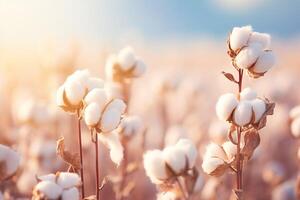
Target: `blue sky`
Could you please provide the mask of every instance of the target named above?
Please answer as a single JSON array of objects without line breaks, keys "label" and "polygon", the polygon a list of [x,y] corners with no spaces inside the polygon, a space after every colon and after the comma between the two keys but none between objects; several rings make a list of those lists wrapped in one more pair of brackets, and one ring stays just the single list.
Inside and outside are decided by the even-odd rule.
[{"label": "blue sky", "polygon": [[[134,33],[141,36],[147,40],[162,40],[170,38],[188,39],[206,36],[214,38],[224,38],[233,26],[238,26],[251,24],[257,31],[270,33],[274,36],[282,38],[288,38],[295,37],[300,35],[300,1],[296,0],[41,0],[0,0],[0,41],[10,40],[14,41],[23,40],[36,40],[39,38],[46,38],[51,36],[68,38],[73,37],[94,40],[109,40],[120,39],[125,35]],[[244,2],[243,5],[237,6],[236,2]]]}]

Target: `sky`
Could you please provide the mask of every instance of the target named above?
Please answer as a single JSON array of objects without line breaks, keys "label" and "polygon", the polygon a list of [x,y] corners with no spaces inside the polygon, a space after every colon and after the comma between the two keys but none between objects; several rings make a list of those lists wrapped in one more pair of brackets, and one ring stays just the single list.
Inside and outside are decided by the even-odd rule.
[{"label": "sky", "polygon": [[146,40],[155,40],[157,41],[171,39],[191,39],[205,37],[209,37],[219,39],[225,38],[233,26],[238,26],[251,24],[255,30],[271,33],[273,36],[285,39],[300,36],[300,1],[296,0],[0,0],[0,43],[10,43],[29,42],[51,38],[79,38],[85,40],[109,41],[118,40],[123,37],[133,36],[140,37]]}]

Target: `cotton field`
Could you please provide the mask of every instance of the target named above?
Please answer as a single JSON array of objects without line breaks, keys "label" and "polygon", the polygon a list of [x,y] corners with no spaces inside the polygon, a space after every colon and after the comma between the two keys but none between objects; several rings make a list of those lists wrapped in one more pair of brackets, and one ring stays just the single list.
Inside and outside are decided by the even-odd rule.
[{"label": "cotton field", "polygon": [[[270,2],[223,0],[183,3],[167,1],[157,3],[160,9],[143,1],[128,3],[103,0],[87,2],[49,1],[41,2],[30,0],[26,3],[4,0],[0,5],[0,21],[3,26],[0,36],[0,128],[0,200],[203,200],[300,200],[300,177],[299,172],[300,150],[299,146],[300,130],[300,66],[299,58],[300,44],[298,28],[283,22],[286,16],[291,17],[296,13],[298,4],[288,12],[289,0],[285,3],[275,0],[272,6]],[[263,7],[282,9],[281,30],[268,20],[269,15],[263,15],[265,20],[254,18],[255,8],[259,16]],[[213,17],[223,13],[224,27]],[[211,16],[204,24],[198,16]],[[155,16],[151,15],[145,6],[155,10]],[[128,31],[129,27],[134,27],[137,31]],[[101,7],[108,11],[97,11]]]}]

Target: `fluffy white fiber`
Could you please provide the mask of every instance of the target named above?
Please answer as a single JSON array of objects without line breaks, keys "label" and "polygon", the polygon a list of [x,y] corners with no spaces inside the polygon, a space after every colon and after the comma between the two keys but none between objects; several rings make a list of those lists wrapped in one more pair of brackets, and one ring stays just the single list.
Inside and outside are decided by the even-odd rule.
[{"label": "fluffy white fiber", "polygon": [[266,33],[252,32],[248,42],[249,44],[253,43],[257,43],[261,44],[263,49],[269,49],[271,44],[271,37],[270,35]]},{"label": "fluffy white fiber", "polygon": [[236,108],[234,112],[234,117],[233,115],[234,121],[235,123],[240,126],[244,126],[250,123],[252,116],[252,106],[250,102],[248,101],[241,101]]},{"label": "fluffy white fiber", "polygon": [[63,189],[60,186],[53,182],[47,181],[41,181],[43,182],[39,182],[35,187],[35,191],[38,191],[43,194],[49,199],[58,199],[62,193]]},{"label": "fluffy white fiber", "polygon": [[[17,171],[20,161],[20,155],[16,152],[10,148],[4,145],[0,144],[0,163],[4,164],[5,166],[6,171],[5,172],[5,176],[9,176],[13,174]],[[0,177],[0,179],[3,178],[5,177]]]},{"label": "fluffy white fiber", "polygon": [[228,160],[229,160],[233,159],[236,154],[237,148],[238,147],[231,142],[230,141],[226,141],[222,146],[227,156]]},{"label": "fluffy white fiber", "polygon": [[145,73],[147,67],[145,63],[140,59],[137,59],[135,65],[133,72],[134,76],[138,77]]},{"label": "fluffy white fiber", "polygon": [[230,39],[229,37],[231,49],[235,51],[245,46],[247,43],[249,39],[250,35],[252,32],[252,27],[250,26],[246,26],[242,27],[234,27],[230,35]]},{"label": "fluffy white fiber", "polygon": [[291,132],[293,135],[293,136],[298,138],[299,136],[300,138],[300,118],[296,118],[296,119],[292,121],[291,126]]},{"label": "fluffy white fiber", "polygon": [[165,163],[162,151],[158,150],[151,150],[153,151],[148,151],[144,154],[143,158],[143,162],[145,170],[147,175],[154,184],[160,184],[162,181],[163,180],[168,178],[167,174],[166,169]]},{"label": "fluffy white fiber", "polygon": [[182,173],[185,168],[187,159],[186,161],[186,158],[184,152],[180,150],[180,149],[175,146],[168,146],[170,147],[166,147],[163,151],[163,156],[166,163],[171,167],[173,171],[177,174]]},{"label": "fluffy white fiber", "polygon": [[180,149],[185,155],[188,159],[189,168],[193,168],[195,165],[197,157],[197,149],[195,145],[193,144],[191,140],[187,139],[181,139],[177,142],[176,147],[176,148]]},{"label": "fluffy white fiber", "polygon": [[79,81],[75,80],[68,80],[65,84],[64,88],[66,96],[70,104],[71,103],[73,105],[78,105],[80,103],[83,98],[85,94],[85,88]]},{"label": "fluffy white fiber", "polygon": [[254,100],[257,96],[256,90],[255,92],[253,89],[252,89],[248,87],[244,89],[243,89],[240,94],[240,100]]},{"label": "fluffy white fiber", "polygon": [[291,119],[296,119],[294,118],[300,117],[300,105],[295,107],[290,111],[289,116]]},{"label": "fluffy white fiber", "polygon": [[119,63],[121,68],[125,71],[130,69],[130,68],[134,66],[136,60],[134,52],[132,48],[130,47],[126,47],[122,49],[119,53],[117,57],[118,57],[118,63]]},{"label": "fluffy white fiber", "polygon": [[142,119],[138,116],[128,116],[123,119],[120,125],[120,127],[122,130],[124,135],[128,137],[130,137],[142,131],[143,127]]},{"label": "fluffy white fiber", "polygon": [[205,173],[210,174],[220,166],[224,164],[224,161],[222,159],[218,158],[210,157],[212,158],[205,158],[202,163],[202,168]]},{"label": "fluffy white fiber", "polygon": [[275,57],[273,52],[271,51],[264,51],[258,58],[256,63],[252,69],[254,72],[259,73],[264,73],[268,71],[268,70],[274,66],[275,62]]},{"label": "fluffy white fiber", "polygon": [[87,105],[84,111],[84,118],[85,122],[87,125],[88,126],[94,126],[99,122],[101,115],[101,110],[98,104],[96,103],[92,103],[88,105]]},{"label": "fluffy white fiber", "polygon": [[252,107],[254,114],[254,123],[256,123],[260,120],[262,116],[266,111],[266,104],[263,100],[259,99],[254,99],[256,100],[251,101]]},{"label": "fluffy white fiber", "polygon": [[62,196],[62,200],[78,200],[80,199],[80,195],[78,189],[75,187],[73,187],[69,189],[63,191]]},{"label": "fluffy white fiber", "polygon": [[228,119],[238,104],[238,101],[235,95],[231,93],[229,93],[222,95],[218,100],[218,101],[216,105],[216,112],[219,119],[224,120],[228,120]]},{"label": "fluffy white fiber", "polygon": [[253,65],[262,53],[262,47],[261,45],[257,43],[254,43],[242,49],[236,57],[235,60],[236,65],[240,68],[242,68],[247,69]]},{"label": "fluffy white fiber", "polygon": [[67,189],[72,187],[79,186],[81,184],[81,180],[79,176],[77,175],[79,174],[66,172],[61,172],[61,174],[60,172],[57,180],[57,184],[63,188],[63,189]]}]

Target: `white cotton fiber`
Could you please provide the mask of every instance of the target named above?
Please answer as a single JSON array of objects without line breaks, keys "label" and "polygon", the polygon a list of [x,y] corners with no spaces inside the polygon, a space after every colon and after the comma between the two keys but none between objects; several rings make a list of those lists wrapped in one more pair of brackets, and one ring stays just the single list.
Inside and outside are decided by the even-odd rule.
[{"label": "white cotton fiber", "polygon": [[252,27],[250,26],[246,26],[242,27],[234,27],[230,35],[229,41],[230,39],[230,45],[232,50],[235,51],[245,46],[246,45],[252,31]]},{"label": "white cotton fiber", "polygon": [[88,93],[84,99],[85,104],[97,103],[100,109],[100,111],[102,111],[106,104],[108,100],[106,90],[101,88],[97,88],[93,89],[89,92]]},{"label": "white cotton fiber", "polygon": [[241,101],[246,100],[254,100],[257,96],[256,90],[255,92],[253,89],[252,89],[248,87],[244,89],[243,89],[241,93],[240,94],[240,99]]},{"label": "white cotton fiber", "polygon": [[292,121],[291,126],[291,131],[294,137],[298,137],[296,138],[300,137],[300,118],[296,118],[296,119]]},{"label": "white cotton fiber", "polygon": [[222,159],[216,158],[205,158],[202,163],[202,168],[205,173],[210,174],[220,166],[224,164],[224,161]]},{"label": "white cotton fiber", "polygon": [[275,57],[272,51],[264,51],[260,57],[258,59],[256,63],[252,69],[254,72],[259,73],[264,73],[268,71],[268,70],[274,66],[275,62]]},{"label": "white cotton fiber", "polygon": [[151,180],[153,183],[158,184],[162,182],[160,181],[168,178],[166,171],[165,161],[164,160],[162,151],[158,150],[151,150],[153,151],[148,151],[144,154],[143,159],[144,167],[147,175]]},{"label": "white cotton fiber", "polygon": [[84,111],[84,118],[85,122],[87,125],[88,126],[95,126],[100,120],[101,115],[101,111],[99,105],[96,103],[92,103],[88,105],[87,105]]},{"label": "white cotton fiber", "polygon": [[74,80],[70,80],[65,83],[65,90],[66,96],[69,102],[73,105],[78,105],[83,99],[85,94],[85,90],[84,86],[80,84],[80,82]]},{"label": "white cotton fiber", "polygon": [[130,69],[130,68],[134,66],[136,59],[132,48],[131,47],[127,47],[123,49],[119,52],[118,57],[118,63],[119,63],[121,68],[125,71]]},{"label": "white cotton fiber", "polygon": [[110,108],[112,109],[106,109],[102,115],[100,123],[100,127],[101,129],[104,133],[112,131],[117,128],[120,123],[121,118],[121,114],[120,111],[114,108]]},{"label": "white cotton fiber", "polygon": [[91,91],[92,89],[99,88],[103,88],[104,86],[104,81],[102,79],[98,78],[89,78],[87,81],[87,87],[88,91]]},{"label": "white cotton fiber", "polygon": [[240,68],[242,68],[247,69],[253,65],[262,53],[262,47],[261,45],[257,43],[254,43],[242,49],[236,57],[235,60],[236,65]]},{"label": "white cotton fiber", "polygon": [[35,190],[40,192],[45,195],[48,199],[58,199],[62,193],[62,188],[58,185],[55,183],[48,181],[41,181],[43,182],[39,182],[35,187]]},{"label": "white cotton fiber", "polygon": [[111,133],[99,134],[99,139],[106,145],[107,145],[110,150],[110,155],[111,159],[116,165],[120,165],[121,162],[123,158],[123,147],[120,141],[119,135],[118,132],[113,132]]},{"label": "white cotton fiber", "polygon": [[231,93],[229,93],[222,95],[218,100],[218,101],[216,105],[216,112],[219,119],[224,120],[228,120],[228,119],[238,104],[238,103],[237,99],[235,95]]},{"label": "white cotton fiber", "polygon": [[144,74],[146,70],[147,66],[146,65],[141,59],[137,59],[135,65],[133,72],[133,75],[136,77],[138,77]]},{"label": "white cotton fiber", "polygon": [[248,42],[249,44],[252,43],[259,43],[261,44],[263,49],[269,49],[271,44],[271,36],[269,34],[265,33],[253,32],[250,37]]},{"label": "white cotton fiber", "polygon": [[176,147],[178,148],[182,151],[183,151],[185,155],[188,159],[189,168],[193,168],[196,162],[197,156],[197,149],[195,145],[191,140],[187,139],[181,139],[177,142]]},{"label": "white cotton fiber", "polygon": [[69,189],[63,191],[62,196],[62,200],[78,200],[80,199],[80,195],[78,189],[75,187],[73,187]]},{"label": "white cotton fiber", "polygon": [[228,160],[234,159],[233,158],[236,154],[237,148],[238,147],[231,142],[229,141],[226,141],[222,146],[227,156]]},{"label": "white cotton fiber", "polygon": [[257,123],[261,118],[264,113],[265,113],[266,109],[266,104],[263,100],[259,99],[254,99],[256,100],[251,101],[252,107],[254,113],[254,117],[255,117],[254,123]]},{"label": "white cotton fiber", "polygon": [[166,147],[163,151],[163,156],[166,163],[171,167],[173,171],[177,174],[181,173],[185,168],[186,166],[186,158],[184,152],[180,149],[175,146],[168,146],[170,147]]},{"label": "white cotton fiber", "polygon": [[79,176],[77,175],[79,174],[66,172],[61,172],[61,174],[60,172],[57,180],[57,184],[63,188],[63,189],[67,189],[75,186],[79,186],[81,184],[81,180]]},{"label": "white cotton fiber", "polygon": [[234,121],[237,125],[241,126],[248,125],[246,124],[250,123],[252,116],[252,106],[250,102],[248,101],[243,101],[239,103],[234,112]]}]

